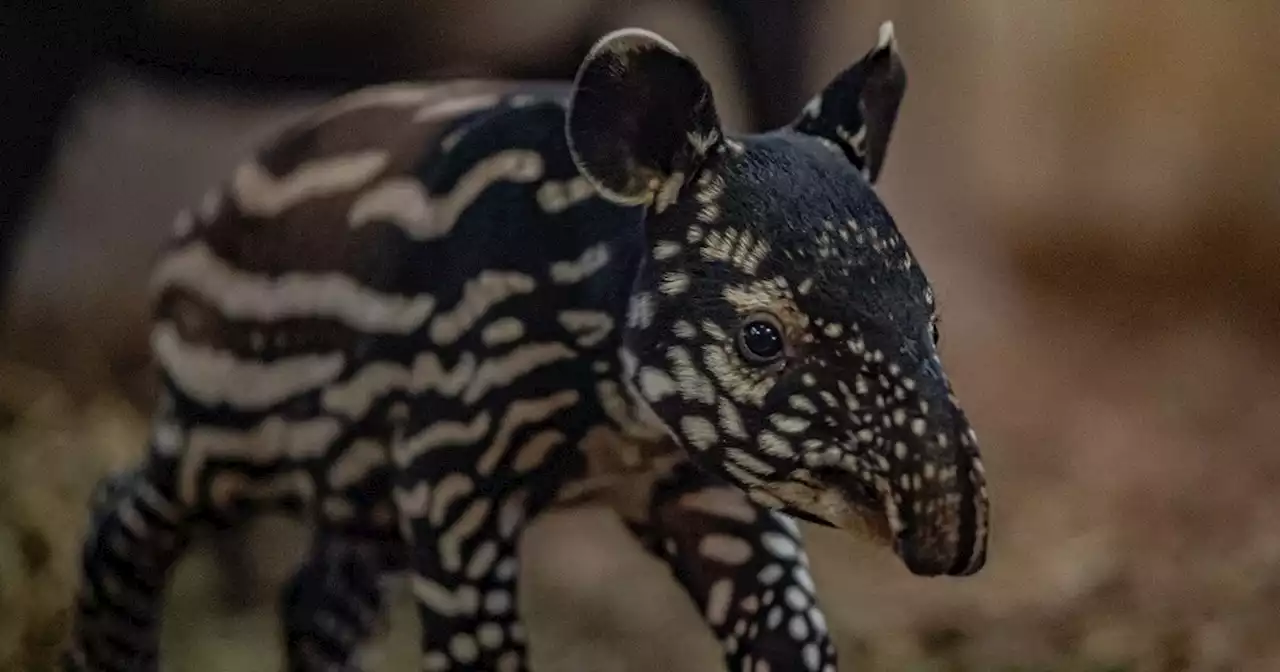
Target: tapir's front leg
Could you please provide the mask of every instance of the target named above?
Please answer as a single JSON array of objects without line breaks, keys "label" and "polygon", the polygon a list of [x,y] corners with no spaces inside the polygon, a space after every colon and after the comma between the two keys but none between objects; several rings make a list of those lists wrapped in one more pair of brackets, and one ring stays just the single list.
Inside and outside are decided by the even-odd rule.
[{"label": "tapir's front leg", "polygon": [[796,524],[788,518],[751,502],[740,490],[714,481],[689,465],[683,465],[653,487],[646,520],[628,520],[628,525],[650,551],[663,561],[696,604],[724,650],[729,671],[786,670],[835,671],[836,652],[815,595],[815,588]]}]

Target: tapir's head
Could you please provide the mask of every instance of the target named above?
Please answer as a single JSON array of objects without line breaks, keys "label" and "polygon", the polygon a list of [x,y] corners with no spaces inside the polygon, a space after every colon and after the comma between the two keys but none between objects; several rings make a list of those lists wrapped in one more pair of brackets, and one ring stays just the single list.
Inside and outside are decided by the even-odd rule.
[{"label": "tapir's head", "polygon": [[868,533],[892,546],[912,572],[924,575],[971,575],[985,564],[989,499],[975,437],[939,360],[936,306],[929,281],[874,189],[906,82],[891,24],[885,23],[876,46],[809,102],[790,126],[760,135],[732,136],[721,128],[710,88],[696,65],[661,37],[635,28],[614,32],[595,44],[577,74],[567,125],[569,143],[580,170],[604,197],[619,204],[644,206],[649,252],[635,281],[624,337],[623,359],[635,393],[697,464],[744,489],[755,501],[810,521]]}]

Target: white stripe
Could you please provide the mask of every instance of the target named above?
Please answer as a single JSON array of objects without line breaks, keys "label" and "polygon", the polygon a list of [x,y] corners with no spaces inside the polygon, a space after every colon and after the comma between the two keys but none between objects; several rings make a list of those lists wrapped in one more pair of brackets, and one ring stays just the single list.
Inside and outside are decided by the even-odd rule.
[{"label": "white stripe", "polygon": [[524,344],[513,349],[503,355],[483,360],[462,395],[462,401],[466,404],[473,404],[480,400],[493,389],[509,386],[517,379],[550,364],[575,357],[575,352],[561,343],[549,342]]},{"label": "white stripe", "polygon": [[291,318],[324,318],[337,320],[356,330],[367,333],[408,333],[422,326],[434,311],[435,298],[423,293],[405,297],[380,293],[361,285],[351,276],[338,272],[322,274],[289,273],[274,279],[236,269],[218,256],[201,240],[166,255],[153,274],[152,285],[154,292],[171,285],[191,291],[214,304],[219,312],[228,318],[268,321]]},{"label": "white stripe", "polygon": [[246,431],[208,426],[196,427],[190,431],[181,462],[179,477],[180,500],[188,503],[195,502],[198,477],[210,459],[235,459],[260,465],[283,459],[306,461],[322,458],[341,430],[339,422],[332,418],[324,417],[294,422],[274,415]]},{"label": "white stripe", "polygon": [[564,310],[559,313],[557,318],[561,326],[575,336],[577,345],[584,348],[589,348],[599,344],[612,333],[614,322],[612,317],[605,312],[590,310]]},{"label": "white stripe", "polygon": [[558,284],[572,284],[584,280],[606,266],[610,259],[610,253],[607,244],[600,243],[587,248],[577,259],[571,260],[554,262],[550,268],[550,275],[553,281]]},{"label": "white stripe", "polygon": [[460,79],[444,83],[424,84],[416,82],[396,82],[367,86],[339,97],[321,106],[305,123],[313,128],[321,124],[351,112],[372,108],[394,109],[427,106],[431,110],[433,102],[458,97],[468,97],[475,92],[482,92],[502,83],[497,80],[475,79]]},{"label": "white stripe", "polygon": [[491,308],[508,299],[533,292],[536,288],[536,281],[529,276],[516,272],[485,270],[464,285],[461,298],[448,312],[439,315],[432,321],[430,335],[433,342],[440,345],[452,344],[469,331]]},{"label": "white stripe", "polygon": [[582,396],[575,390],[568,389],[541,398],[520,399],[508,404],[504,415],[501,419],[490,445],[477,461],[475,470],[482,475],[489,475],[509,448],[514,434],[523,427],[541,422],[579,402]]},{"label": "white stripe", "polygon": [[300,469],[272,474],[262,479],[252,479],[242,473],[231,471],[223,471],[214,475],[209,484],[209,494],[214,510],[224,510],[236,502],[278,502],[288,498],[297,498],[304,502],[312,502],[315,497],[315,484],[309,473]]},{"label": "white stripe", "polygon": [[464,446],[477,444],[488,434],[491,423],[490,414],[486,411],[481,411],[468,422],[444,420],[431,424],[415,435],[406,438],[394,448],[394,456],[397,464],[402,467],[407,467],[423,455],[436,449],[454,446]]},{"label": "white stripe", "polygon": [[241,211],[259,217],[272,217],[303,201],[353,190],[367,184],[386,168],[390,160],[390,154],[382,149],[347,154],[304,162],[287,175],[275,177],[256,161],[246,161],[238,166],[231,179],[231,195]]},{"label": "white stripe", "polygon": [[203,404],[227,403],[241,410],[259,410],[304,392],[318,388],[332,381],[340,374],[344,364],[344,356],[340,353],[311,354],[295,356],[266,363],[238,359],[229,352],[184,342],[171,322],[159,322],[153,328],[151,342],[156,357],[180,389]]},{"label": "white stripe", "polygon": [[387,463],[387,447],[377,441],[366,439],[360,439],[346,447],[331,465],[328,474],[329,485],[332,489],[341,490],[359,483],[378,468]]},{"label": "white stripe", "polygon": [[418,601],[438,615],[446,617],[454,615],[458,610],[458,604],[454,593],[444,586],[436,582],[416,574],[411,579],[413,593]]},{"label": "white stripe", "polygon": [[442,121],[462,116],[486,108],[495,106],[501,99],[501,95],[496,93],[452,97],[437,103],[429,104],[416,112],[413,121],[420,123],[428,123]]},{"label": "white stripe", "polygon": [[430,352],[419,354],[410,368],[387,361],[373,361],[357,371],[349,378],[324,389],[322,403],[326,411],[355,419],[363,417],[377,400],[391,393],[402,390],[417,395],[433,391],[450,398],[461,395],[464,403],[473,404],[495,387],[508,385],[518,378],[546,365],[574,357],[574,351],[559,343],[540,343],[517,347],[503,356],[487,359],[478,365],[475,356],[469,352],[463,353],[452,369],[445,367],[437,354]]},{"label": "white stripe", "polygon": [[434,390],[447,397],[456,397],[470,381],[476,371],[476,359],[470,352],[463,353],[452,369],[445,368],[436,353],[428,352],[418,355],[410,368],[392,362],[378,361],[364,366],[348,379],[335,384],[326,389],[323,394],[322,403],[327,411],[358,419],[365,415],[372,404],[385,395],[398,390],[406,390],[417,395]]},{"label": "white stripe", "polygon": [[355,228],[377,221],[386,221],[398,227],[411,239],[422,241],[442,238],[451,232],[461,214],[489,187],[500,181],[531,183],[541,178],[543,173],[543,159],[536,151],[512,149],[491,155],[478,162],[458,180],[453,190],[437,197],[430,197],[419,180],[407,177],[390,178],[362,195],[351,207],[348,216],[350,227]]},{"label": "white stripe", "polygon": [[308,126],[313,128],[325,122],[354,111],[370,108],[388,108],[417,107],[430,101],[435,95],[439,95],[437,87],[409,82],[395,82],[385,84],[369,86],[353,91],[337,98],[321,106],[306,122]]}]

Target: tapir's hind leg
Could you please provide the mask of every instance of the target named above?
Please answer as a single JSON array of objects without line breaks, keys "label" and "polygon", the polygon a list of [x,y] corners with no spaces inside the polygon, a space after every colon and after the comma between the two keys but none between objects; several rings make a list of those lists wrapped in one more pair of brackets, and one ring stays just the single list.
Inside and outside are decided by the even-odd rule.
[{"label": "tapir's hind leg", "polygon": [[369,643],[386,615],[381,579],[389,573],[404,570],[404,561],[402,548],[383,539],[370,539],[329,531],[322,527],[318,532],[308,556],[282,590],[281,616],[286,648],[286,671],[291,672],[355,672],[359,670],[357,654],[361,647]]},{"label": "tapir's hind leg", "polygon": [[159,623],[169,571],[187,547],[189,514],[173,499],[172,472],[153,459],[141,467],[106,477],[96,487],[89,530],[82,549],[81,584],[77,598],[75,624],[64,667],[69,670],[116,671],[141,672],[158,669]]},{"label": "tapir's hind leg", "polygon": [[[158,669],[158,645],[164,598],[172,568],[180,560],[197,525],[227,528],[256,515],[277,511],[301,513],[312,505],[316,489],[311,464],[291,458],[272,458],[297,437],[280,430],[288,425],[267,416],[220,416],[200,407],[175,405],[176,394],[165,395],[156,416],[147,458],[138,467],[105,478],[96,489],[89,529],[82,548],[81,579],[69,649],[63,660],[67,670],[148,672]],[[302,452],[323,454],[322,449]]]}]

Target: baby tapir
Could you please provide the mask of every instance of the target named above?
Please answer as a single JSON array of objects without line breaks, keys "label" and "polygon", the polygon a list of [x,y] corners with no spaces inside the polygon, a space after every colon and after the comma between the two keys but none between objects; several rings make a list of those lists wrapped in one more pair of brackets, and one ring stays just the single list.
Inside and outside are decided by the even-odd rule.
[{"label": "baby tapir", "polygon": [[97,491],[67,669],[155,671],[162,596],[170,570],[198,525],[228,526],[268,511],[289,511],[316,523],[312,552],[287,586],[281,605],[290,670],[351,670],[383,607],[378,576],[407,571],[421,621],[422,670],[527,670],[527,648],[516,598],[521,534],[540,513],[586,501],[610,501],[639,541],[669,566],[721,644],[730,670],[835,670],[836,656],[793,517],[850,531],[888,545],[915,575],[970,575],[986,562],[989,504],[975,437],[939,363],[935,300],[926,277],[874,190],[907,78],[888,22],[876,46],[816,95],[787,127],[756,135],[731,135],[721,127],[710,87],[694,63],[653,32],[629,28],[606,35],[590,50],[572,83],[467,81],[371,87],[343,96],[291,126],[175,223],[175,236],[155,270],[152,344],[162,383],[147,458],[136,470],[106,478]]}]

